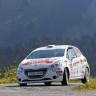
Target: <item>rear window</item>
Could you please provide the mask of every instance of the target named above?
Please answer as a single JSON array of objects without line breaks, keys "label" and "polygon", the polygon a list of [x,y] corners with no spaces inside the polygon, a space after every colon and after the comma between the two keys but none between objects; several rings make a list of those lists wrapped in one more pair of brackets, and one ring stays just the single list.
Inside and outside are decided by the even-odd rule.
[{"label": "rear window", "polygon": [[64,56],[64,54],[65,50],[63,49],[53,49],[49,50],[40,50],[32,52],[27,58],[27,59],[31,59],[42,58],[47,58],[56,57],[60,57]]}]

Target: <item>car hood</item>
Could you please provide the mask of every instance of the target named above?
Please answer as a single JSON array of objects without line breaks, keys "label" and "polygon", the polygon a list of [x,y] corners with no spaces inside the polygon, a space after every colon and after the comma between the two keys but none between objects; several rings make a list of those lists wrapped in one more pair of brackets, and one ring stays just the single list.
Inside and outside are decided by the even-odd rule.
[{"label": "car hood", "polygon": [[36,59],[24,59],[21,63],[20,65],[24,67],[22,68],[29,69],[36,69],[43,68],[47,68],[51,65],[58,61],[62,60],[62,57],[56,57],[52,58],[48,58]]}]

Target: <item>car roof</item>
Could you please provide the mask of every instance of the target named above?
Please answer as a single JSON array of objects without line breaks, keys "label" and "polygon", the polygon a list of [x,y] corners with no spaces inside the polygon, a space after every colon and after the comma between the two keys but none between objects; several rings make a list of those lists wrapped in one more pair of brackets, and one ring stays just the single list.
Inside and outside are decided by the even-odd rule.
[{"label": "car roof", "polygon": [[41,47],[34,50],[35,51],[41,50],[45,50],[56,49],[65,49],[69,47],[75,47],[71,45],[49,45],[47,46]]}]

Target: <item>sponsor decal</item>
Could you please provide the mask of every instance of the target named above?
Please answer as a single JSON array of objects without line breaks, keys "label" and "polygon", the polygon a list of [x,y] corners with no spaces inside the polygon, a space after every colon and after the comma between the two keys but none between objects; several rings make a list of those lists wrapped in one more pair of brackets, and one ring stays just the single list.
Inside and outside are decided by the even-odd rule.
[{"label": "sponsor decal", "polygon": [[31,64],[53,64],[53,61],[47,60],[35,60],[37,61],[33,60],[35,61],[31,61],[24,63],[20,64],[24,66]]},{"label": "sponsor decal", "polygon": [[72,64],[70,64],[69,65],[72,69]]},{"label": "sponsor decal", "polygon": [[75,66],[79,63],[77,59],[75,62],[74,60],[73,66]]},{"label": "sponsor decal", "polygon": [[83,64],[85,64],[86,60],[87,59],[82,59],[81,62]]},{"label": "sponsor decal", "polygon": [[66,65],[67,67],[67,61],[64,61],[64,62]]},{"label": "sponsor decal", "polygon": [[61,70],[57,70],[56,73],[58,75],[62,75],[63,73],[63,71]]}]

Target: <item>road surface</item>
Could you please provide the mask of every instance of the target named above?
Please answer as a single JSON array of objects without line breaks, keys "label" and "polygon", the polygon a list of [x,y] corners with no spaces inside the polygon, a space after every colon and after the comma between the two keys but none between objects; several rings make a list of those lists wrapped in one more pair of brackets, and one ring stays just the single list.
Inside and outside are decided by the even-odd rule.
[{"label": "road surface", "polygon": [[25,87],[21,87],[17,84],[1,84],[0,87],[0,96],[96,96],[96,91],[88,91],[90,92],[82,91],[75,91],[71,89],[77,86],[82,84],[78,83],[71,83],[67,86],[61,86],[61,84],[57,83],[52,84],[52,86],[45,86],[45,85],[41,83],[42,84],[38,83],[34,83],[36,84],[31,84]]}]

